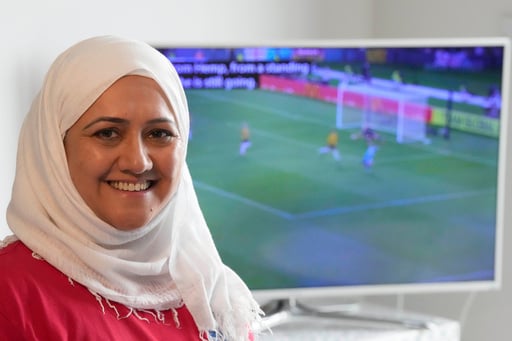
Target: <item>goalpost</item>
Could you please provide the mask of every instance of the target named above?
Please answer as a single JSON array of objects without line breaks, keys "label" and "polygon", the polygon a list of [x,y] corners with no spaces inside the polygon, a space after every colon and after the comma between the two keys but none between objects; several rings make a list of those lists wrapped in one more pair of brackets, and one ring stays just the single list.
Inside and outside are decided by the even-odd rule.
[{"label": "goalpost", "polygon": [[428,144],[427,131],[429,116],[428,98],[424,95],[401,91],[400,89],[382,88],[363,83],[351,85],[340,81],[337,92],[336,111],[336,125],[338,129],[359,127],[364,128],[371,128],[378,131],[394,134],[398,143],[422,142]]}]

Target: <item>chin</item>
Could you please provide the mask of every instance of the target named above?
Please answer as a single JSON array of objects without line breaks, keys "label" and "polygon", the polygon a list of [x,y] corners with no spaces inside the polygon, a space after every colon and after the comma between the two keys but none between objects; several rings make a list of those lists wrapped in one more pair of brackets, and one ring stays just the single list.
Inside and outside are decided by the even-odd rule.
[{"label": "chin", "polygon": [[157,214],[160,210],[162,208],[154,204],[148,205],[140,204],[134,205],[130,203],[120,207],[113,207],[109,211],[103,210],[99,216],[103,220],[118,230],[126,231],[139,229],[147,225]]},{"label": "chin", "polygon": [[113,225],[114,228],[118,230],[125,231],[129,231],[138,229],[142,227],[144,225],[133,225],[135,226],[129,225],[124,225],[120,226],[116,225]]},{"label": "chin", "polygon": [[138,229],[145,226],[150,221],[150,217],[146,219],[137,219],[129,220],[117,221],[113,221],[109,222],[115,229],[124,231],[128,231]]}]

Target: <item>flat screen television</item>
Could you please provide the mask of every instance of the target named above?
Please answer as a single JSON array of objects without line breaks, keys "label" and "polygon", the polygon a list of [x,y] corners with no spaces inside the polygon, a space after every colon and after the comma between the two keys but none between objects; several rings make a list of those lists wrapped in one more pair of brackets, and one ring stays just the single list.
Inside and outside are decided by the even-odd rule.
[{"label": "flat screen television", "polygon": [[[174,64],[186,89],[191,116],[188,161],[199,200],[222,259],[240,275],[260,300],[322,296],[392,294],[463,290],[467,291],[496,289],[500,287],[506,163],[509,106],[510,46],[507,38],[365,40],[227,44],[153,45]],[[335,134],[336,149],[326,147],[329,133]]]}]

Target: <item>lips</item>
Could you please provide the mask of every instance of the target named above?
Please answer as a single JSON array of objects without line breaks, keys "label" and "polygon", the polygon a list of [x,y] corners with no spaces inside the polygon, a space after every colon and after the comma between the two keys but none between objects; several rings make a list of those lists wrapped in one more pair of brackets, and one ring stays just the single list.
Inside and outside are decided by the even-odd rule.
[{"label": "lips", "polygon": [[144,191],[151,187],[152,183],[151,181],[138,182],[136,183],[132,182],[116,181],[109,181],[108,184],[112,187],[118,190],[133,192],[137,192]]}]

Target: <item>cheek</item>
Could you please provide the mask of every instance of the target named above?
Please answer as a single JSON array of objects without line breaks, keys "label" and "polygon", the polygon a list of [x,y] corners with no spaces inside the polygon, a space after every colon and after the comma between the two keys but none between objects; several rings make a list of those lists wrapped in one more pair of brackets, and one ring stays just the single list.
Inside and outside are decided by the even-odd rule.
[{"label": "cheek", "polygon": [[181,148],[177,148],[171,152],[173,153],[166,154],[161,157],[159,163],[161,166],[160,172],[161,171],[163,177],[166,178],[169,183],[170,188],[171,192],[174,192],[176,188],[179,181],[183,165],[183,151]]},{"label": "cheek", "polygon": [[106,162],[105,155],[99,153],[92,148],[80,148],[80,149],[70,150],[67,154],[69,171],[72,179],[76,187],[87,185],[83,184],[89,182],[94,179],[95,180],[103,174]]}]

